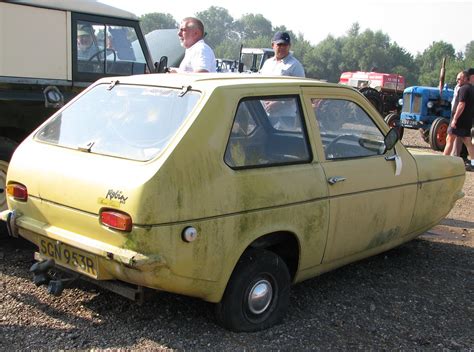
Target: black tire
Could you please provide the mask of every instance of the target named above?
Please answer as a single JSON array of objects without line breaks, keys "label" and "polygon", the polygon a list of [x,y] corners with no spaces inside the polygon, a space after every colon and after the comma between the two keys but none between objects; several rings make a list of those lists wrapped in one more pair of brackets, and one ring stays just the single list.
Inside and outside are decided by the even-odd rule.
[{"label": "black tire", "polygon": [[447,130],[449,126],[449,119],[438,117],[440,118],[435,119],[430,128],[429,133],[429,141],[430,147],[434,150],[439,151],[443,151],[445,147],[446,143]]},{"label": "black tire", "polygon": [[[6,182],[8,167],[10,161],[14,151],[18,145],[15,141],[4,137],[0,137],[0,211],[3,211],[7,209]],[[6,225],[4,221],[0,221],[0,236],[6,236],[7,234]]]},{"label": "black tire", "polygon": [[395,113],[389,113],[384,119],[388,126],[392,128],[396,128],[398,132],[400,142],[402,140],[404,132],[404,128],[401,126],[400,125],[400,118],[399,114]]},{"label": "black tire", "polygon": [[383,114],[383,107],[382,100],[378,91],[374,89],[369,87],[366,87],[359,90],[379,112],[379,113]]},{"label": "black tire", "polygon": [[[284,261],[275,253],[265,250],[248,249],[240,258],[231,276],[222,299],[216,306],[216,317],[218,322],[227,329],[238,332],[248,332],[257,331],[269,328],[279,322],[285,314],[289,304],[290,276],[288,269]],[[252,305],[249,299],[253,292],[259,299],[254,300]],[[256,293],[260,288],[263,292]]]},{"label": "black tire", "polygon": [[427,143],[429,144],[429,134],[430,130],[428,129],[425,130],[421,128],[419,130],[421,138]]}]

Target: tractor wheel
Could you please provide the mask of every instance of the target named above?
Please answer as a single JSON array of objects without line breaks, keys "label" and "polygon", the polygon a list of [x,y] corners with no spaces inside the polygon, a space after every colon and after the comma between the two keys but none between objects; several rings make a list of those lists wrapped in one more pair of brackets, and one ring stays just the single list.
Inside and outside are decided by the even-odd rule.
[{"label": "tractor wheel", "polygon": [[400,116],[396,113],[389,113],[384,119],[388,126],[392,128],[396,128],[398,132],[399,136],[399,140],[401,141],[403,137],[404,132],[404,128],[401,126],[400,125]]},{"label": "tractor wheel", "polygon": [[430,128],[429,133],[429,141],[430,147],[434,150],[439,151],[443,151],[446,144],[447,131],[449,124],[449,119],[438,117],[440,118],[435,119]]},{"label": "tractor wheel", "polygon": [[363,94],[376,109],[378,111],[382,114],[383,114],[383,106],[379,91],[369,87],[365,87],[361,89],[360,88],[360,93]]},{"label": "tractor wheel", "polygon": [[419,131],[421,137],[424,141],[425,142],[429,144],[429,129],[424,130],[424,129],[421,128],[417,131]]}]

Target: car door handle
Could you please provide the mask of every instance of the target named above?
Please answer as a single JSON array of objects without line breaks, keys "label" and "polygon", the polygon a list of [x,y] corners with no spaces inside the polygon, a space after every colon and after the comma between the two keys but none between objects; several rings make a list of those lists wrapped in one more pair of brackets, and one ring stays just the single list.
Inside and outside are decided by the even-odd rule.
[{"label": "car door handle", "polygon": [[394,161],[395,163],[395,176],[399,176],[401,174],[403,162],[402,164],[402,158],[397,154],[393,154],[395,155],[385,156],[385,160],[388,161]]},{"label": "car door handle", "polygon": [[339,182],[345,181],[346,179],[345,177],[339,176],[334,176],[329,178],[327,179],[329,180],[327,180],[330,185],[333,185]]}]

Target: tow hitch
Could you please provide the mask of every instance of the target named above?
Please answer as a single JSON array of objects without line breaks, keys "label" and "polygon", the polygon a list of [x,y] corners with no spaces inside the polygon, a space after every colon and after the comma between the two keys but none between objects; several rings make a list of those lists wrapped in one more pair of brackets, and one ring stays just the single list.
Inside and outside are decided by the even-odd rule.
[{"label": "tow hitch", "polygon": [[53,259],[47,259],[36,263],[31,266],[30,271],[34,274],[33,281],[36,286],[47,285],[47,290],[49,294],[56,296],[60,296],[65,288],[70,284],[76,280],[77,280],[79,276],[75,277],[55,280],[52,280],[49,271],[55,267],[55,263]]}]

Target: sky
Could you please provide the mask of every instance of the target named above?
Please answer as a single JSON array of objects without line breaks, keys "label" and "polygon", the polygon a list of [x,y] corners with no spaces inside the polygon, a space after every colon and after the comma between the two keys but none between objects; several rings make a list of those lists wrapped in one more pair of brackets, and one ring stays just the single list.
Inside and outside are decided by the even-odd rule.
[{"label": "sky", "polygon": [[414,55],[421,53],[435,41],[444,41],[452,44],[456,51],[464,51],[467,44],[474,39],[474,0],[367,0],[325,0],[321,1],[301,0],[279,1],[257,0],[181,0],[101,0],[99,1],[131,12],[139,16],[150,12],[170,13],[178,22],[185,17],[192,16],[213,6],[218,6],[226,9],[235,20],[246,14],[260,14],[270,21],[273,27],[283,25],[295,33],[300,33],[314,46],[331,34],[336,37],[345,35],[353,23],[358,22],[361,30],[381,31],[389,36],[391,41],[396,43]]}]

